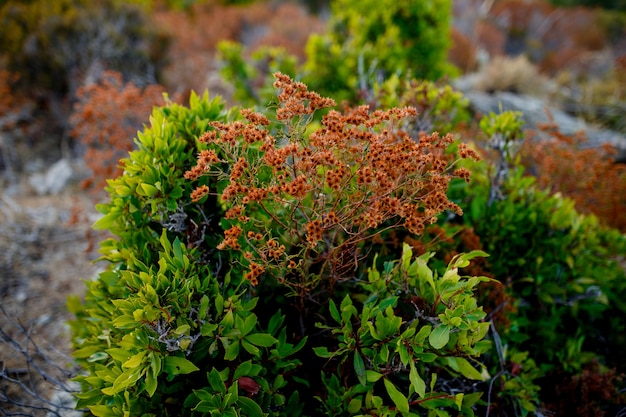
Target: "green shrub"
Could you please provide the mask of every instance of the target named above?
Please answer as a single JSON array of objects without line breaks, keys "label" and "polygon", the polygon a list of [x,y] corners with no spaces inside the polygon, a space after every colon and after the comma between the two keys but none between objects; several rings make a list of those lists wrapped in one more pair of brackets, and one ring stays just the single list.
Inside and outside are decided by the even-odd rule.
[{"label": "green shrub", "polygon": [[[531,379],[544,391],[554,393],[552,385],[563,383],[589,369],[600,369],[591,366],[595,361],[623,373],[624,337],[620,330],[626,308],[626,276],[620,256],[626,253],[626,237],[617,230],[603,226],[595,216],[578,214],[573,201],[540,189],[532,177],[525,177],[517,159],[515,141],[520,139],[520,123],[515,121],[515,114],[490,115],[480,123],[486,134],[490,135],[491,148],[496,150],[500,162],[494,167],[478,165],[472,167],[473,181],[469,184],[456,182],[451,185],[451,198],[467,210],[461,221],[473,230],[481,243],[480,248],[491,254],[485,270],[507,284],[509,299],[502,302],[511,304],[507,315],[509,322],[498,329],[503,345],[515,352],[527,352],[539,370]],[[618,400],[618,387],[614,385],[610,400],[604,399],[603,407]],[[547,404],[566,400],[541,396]]]},{"label": "green shrub", "polygon": [[71,324],[76,358],[85,373],[77,378],[82,387],[78,404],[97,416],[156,415],[296,416],[307,415],[474,415],[489,377],[480,357],[491,347],[485,336],[490,326],[472,291],[487,278],[462,276],[460,270],[483,252],[473,252],[455,257],[438,274],[427,265],[433,254],[414,257],[407,245],[382,266],[376,255],[376,235],[385,230],[406,230],[418,239],[424,224],[434,220],[438,212],[459,209],[444,196],[450,179],[469,175],[444,162],[451,136],[423,135],[417,142],[398,128],[414,109],[369,112],[364,107],[345,114],[330,110],[317,131],[309,126],[315,111],[334,104],[285,76],[278,74],[279,104],[273,122],[253,111],[241,111],[244,120],[236,120],[219,101],[192,95],[189,109],[172,103],[154,110],[150,126],[137,135],[138,149],[123,161],[124,173],[107,185],[111,201],[97,207],[104,214],[95,227],[108,230],[115,236],[102,242],[101,252],[110,266],[88,285],[84,302],[73,297],[68,304],[77,317]]},{"label": "green shrub", "polygon": [[415,133],[436,131],[442,134],[452,133],[459,125],[470,121],[469,108],[469,102],[459,91],[455,91],[450,85],[424,80],[409,79],[392,76],[379,85],[375,87],[371,101],[375,102],[379,108],[389,108],[403,106],[409,106],[417,108],[417,116],[409,128]]},{"label": "green shrub", "polygon": [[331,3],[332,13],[327,34],[310,36],[307,46],[307,61],[304,68],[305,82],[315,90],[334,97],[338,100],[358,101],[360,93],[366,93],[374,84],[395,74],[412,78],[435,80],[454,72],[453,66],[446,62],[450,39],[451,0],[408,1],[378,0],[359,1],[351,0],[337,0]]},{"label": "green shrub", "polygon": [[242,106],[253,107],[258,106],[264,108],[271,102],[275,100],[274,90],[272,86],[273,80],[272,74],[279,72],[292,75],[296,74],[296,57],[287,53],[282,47],[262,47],[253,52],[249,59],[244,58],[244,46],[236,42],[225,40],[218,43],[218,59],[221,63],[221,76],[234,87],[233,99]]}]

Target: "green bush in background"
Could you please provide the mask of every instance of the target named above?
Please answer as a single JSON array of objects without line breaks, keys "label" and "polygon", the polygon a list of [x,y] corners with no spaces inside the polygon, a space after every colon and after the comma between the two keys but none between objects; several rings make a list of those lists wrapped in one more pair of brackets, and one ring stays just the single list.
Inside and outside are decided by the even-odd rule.
[{"label": "green bush in background", "polygon": [[[498,329],[498,339],[510,350],[524,352],[535,364],[533,382],[541,387],[540,398],[549,404],[553,401],[554,385],[563,384],[568,377],[584,375],[598,361],[605,367],[594,370],[599,381],[612,368],[619,374],[626,371],[622,359],[626,340],[621,329],[626,308],[626,274],[623,264],[623,255],[626,251],[626,237],[617,230],[602,226],[596,216],[577,214],[572,200],[537,188],[534,177],[525,177],[515,155],[515,141],[520,140],[519,114],[506,112],[499,115],[490,115],[480,122],[490,144],[505,162],[491,166],[477,165],[471,168],[474,175],[471,184],[456,182],[451,186],[451,197],[467,210],[461,221],[467,227],[471,227],[490,256],[486,270],[506,284],[509,296],[508,323]],[[602,389],[607,397],[578,398],[570,401],[593,402],[598,411],[619,404],[619,380],[614,380]]]},{"label": "green bush in background", "polygon": [[332,13],[327,33],[310,37],[307,47],[307,61],[304,67],[305,81],[313,89],[325,95],[331,95],[339,101],[346,99],[353,102],[359,99],[358,94],[393,75],[407,76],[418,79],[435,80],[454,73],[453,66],[447,62],[447,52],[450,45],[450,20],[452,3],[448,0],[407,1],[373,1],[337,0],[331,3]]},{"label": "green bush in background", "polygon": [[[243,48],[230,42],[222,44],[220,51],[224,66],[222,74],[236,86],[236,96],[247,98],[260,96],[254,89],[254,77],[259,76],[254,67],[270,58],[269,63],[281,66],[273,68],[294,76],[301,75],[303,81],[313,89],[326,96],[331,96],[339,102],[346,100],[351,103],[367,101],[373,93],[384,81],[393,77],[404,79],[436,80],[456,73],[455,69],[447,60],[447,54],[450,43],[450,28],[451,4],[450,0],[404,1],[369,1],[338,0],[331,2],[332,13],[326,33],[310,37],[306,47],[307,60],[299,67],[293,65],[295,58],[277,50],[266,50],[246,64],[243,58]],[[266,72],[267,77],[271,80],[271,72]]]}]

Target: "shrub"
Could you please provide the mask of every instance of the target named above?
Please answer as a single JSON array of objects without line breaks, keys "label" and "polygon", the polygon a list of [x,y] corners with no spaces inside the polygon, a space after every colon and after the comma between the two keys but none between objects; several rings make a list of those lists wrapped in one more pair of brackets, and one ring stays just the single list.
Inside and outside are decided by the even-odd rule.
[{"label": "shrub", "polygon": [[252,107],[257,106],[265,106],[273,100],[274,94],[271,74],[278,71],[288,74],[296,74],[296,58],[281,47],[260,47],[246,60],[243,44],[230,41],[223,41],[218,44],[218,52],[217,57],[221,64],[220,74],[233,86],[232,96],[236,102]]},{"label": "shrub", "polygon": [[[381,263],[376,255],[375,236],[386,230],[402,229],[418,238],[426,224],[442,211],[459,209],[444,196],[449,182],[454,177],[468,178],[468,172],[445,162],[444,153],[452,139],[434,134],[411,138],[399,128],[411,109],[368,112],[364,106],[344,114],[330,110],[316,131],[310,124],[314,112],[334,104],[279,73],[276,83],[279,103],[273,121],[249,110],[242,111],[243,121],[225,112],[221,103],[192,95],[189,109],[172,103],[154,110],[150,127],[138,134],[138,148],[123,162],[124,174],[108,184],[111,202],[97,206],[104,215],[94,226],[110,230],[115,237],[103,242],[101,252],[111,266],[90,283],[84,303],[72,298],[69,305],[78,318],[72,323],[75,356],[86,373],[77,378],[83,388],[78,404],[97,416],[146,415],[345,415],[349,414],[402,415],[473,415],[481,396],[479,382],[490,378],[479,361],[490,345],[484,338],[489,326],[472,290],[488,278],[462,276],[459,270],[484,253],[472,252],[454,257],[440,274],[429,268],[430,252],[416,258],[407,245],[389,261]],[[461,158],[476,156],[461,144],[458,151]]]},{"label": "shrub", "polygon": [[6,1],[0,10],[0,41],[9,70],[20,73],[22,86],[40,88],[62,94],[74,92],[88,72],[99,66],[121,71],[128,78],[133,78],[138,82],[154,81],[160,67],[158,52],[165,40],[156,32],[150,29],[142,9],[134,5],[121,4],[111,0],[88,1],[84,0],[62,0],[51,2],[44,0],[37,0],[32,2]]},{"label": "shrub", "polygon": [[615,149],[608,145],[600,148],[590,148],[586,143],[586,138],[582,135],[569,136],[561,133],[556,126],[547,125],[537,134],[548,134],[548,137],[536,138],[531,135],[525,142],[520,151],[522,162],[529,173],[534,173],[539,187],[560,193],[574,200],[578,212],[589,214],[595,214],[602,223],[626,232],[626,220],[623,215],[626,205],[626,167],[622,164],[616,164],[614,160]]},{"label": "shrub", "polygon": [[92,170],[92,176],[84,182],[84,186],[99,188],[105,185],[105,179],[114,178],[123,172],[117,162],[134,148],[134,144],[131,139],[142,126],[143,121],[151,114],[153,106],[164,104],[163,93],[163,88],[157,85],[150,85],[143,89],[138,87],[131,82],[124,83],[121,74],[113,71],[105,71],[99,82],[82,87],[77,92],[77,102],[70,120],[73,126],[71,133],[72,137],[81,142],[86,148],[84,157],[87,165]]},{"label": "shrub", "polygon": [[525,56],[521,55],[514,58],[502,56],[497,56],[492,60],[482,69],[478,85],[479,89],[490,92],[501,91],[507,91],[520,94],[537,94],[544,93],[546,81],[539,73],[538,67],[534,66]]},{"label": "shrub", "polygon": [[324,94],[331,94],[339,100],[346,99],[353,102],[359,98],[358,94],[381,79],[385,79],[394,74],[422,79],[435,80],[454,72],[453,67],[446,60],[450,39],[449,21],[451,14],[451,2],[447,0],[433,0],[414,2],[337,0],[331,3],[332,15],[327,33],[323,35],[312,35],[307,45],[307,61],[304,68],[306,82],[314,89]]},{"label": "shrub", "polygon": [[451,133],[462,124],[469,122],[469,103],[459,91],[455,91],[452,87],[443,83],[437,83],[424,80],[406,79],[393,76],[383,82],[373,92],[372,103],[381,108],[388,108],[402,106],[408,106],[416,108],[418,114],[411,121],[407,129],[417,136],[421,132],[428,132]]},{"label": "shrub", "polygon": [[[511,152],[507,155],[502,146],[498,145],[500,159],[508,160],[507,164],[497,164],[492,173],[479,166],[473,168],[473,182],[467,186],[458,182],[451,185],[452,199],[467,209],[462,221],[479,236],[483,249],[491,254],[487,270],[507,285],[514,309],[509,311],[509,323],[503,322],[498,330],[503,344],[513,351],[527,352],[540,371],[533,379],[543,392],[551,393],[555,384],[563,384],[586,369],[595,369],[589,365],[596,360],[619,373],[625,371],[621,362],[624,344],[619,317],[624,315],[625,273],[620,256],[626,250],[626,237],[618,231],[602,225],[596,216],[577,213],[572,200],[541,190],[533,177],[524,177],[514,146],[508,147]],[[512,133],[520,126],[510,120],[514,115],[499,118],[510,122],[494,124],[494,115],[481,125],[497,144],[502,142],[501,135],[509,134],[513,141],[521,135]],[[561,399],[541,395],[545,403],[558,404]],[[614,397],[602,405],[614,404],[620,398]]]}]

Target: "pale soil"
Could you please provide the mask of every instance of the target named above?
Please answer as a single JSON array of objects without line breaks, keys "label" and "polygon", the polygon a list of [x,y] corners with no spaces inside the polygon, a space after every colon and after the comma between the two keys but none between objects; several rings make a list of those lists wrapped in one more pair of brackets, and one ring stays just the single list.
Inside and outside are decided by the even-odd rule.
[{"label": "pale soil", "polygon": [[[96,217],[93,200],[75,185],[70,185],[58,195],[37,196],[26,183],[0,188],[0,415],[46,415],[48,410],[35,410],[33,406],[51,407],[36,397],[50,398],[59,388],[54,381],[65,383],[72,370],[69,364],[70,340],[67,322],[71,317],[65,307],[68,294],[84,294],[84,280],[93,278],[103,266],[92,262],[97,258],[97,237],[93,233],[90,226]],[[49,381],[43,381],[35,367],[47,373]],[[69,415],[64,412],[55,415]]]}]

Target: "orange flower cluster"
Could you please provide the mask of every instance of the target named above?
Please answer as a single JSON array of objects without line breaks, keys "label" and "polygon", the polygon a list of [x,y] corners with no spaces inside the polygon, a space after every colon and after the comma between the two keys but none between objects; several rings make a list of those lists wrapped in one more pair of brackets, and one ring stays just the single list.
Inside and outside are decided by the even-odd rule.
[{"label": "orange flower cluster", "polygon": [[238,240],[242,233],[242,229],[239,225],[235,225],[228,229],[224,233],[226,238],[218,245],[218,249],[223,249],[230,248],[236,250],[240,249],[241,246]]},{"label": "orange flower cluster", "polygon": [[265,268],[262,266],[254,262],[250,262],[250,270],[245,275],[245,279],[249,281],[251,285],[256,286],[258,283],[258,277],[259,277],[265,272]]},{"label": "orange flower cluster", "polygon": [[281,105],[276,114],[278,120],[290,120],[297,116],[312,114],[317,110],[334,106],[336,105],[335,101],[329,98],[323,98],[317,93],[309,91],[307,86],[300,82],[295,82],[287,75],[280,73],[274,74],[276,81],[273,86],[281,91],[278,96],[279,101]]},{"label": "orange flower cluster", "polygon": [[[380,231],[403,227],[417,235],[423,233],[425,225],[434,223],[439,213],[448,210],[461,214],[461,209],[445,197],[449,183],[453,176],[469,180],[469,172],[461,168],[453,171],[444,152],[454,140],[450,135],[441,136],[435,133],[414,138],[402,130],[408,119],[416,116],[415,108],[395,108],[390,110],[370,112],[366,105],[349,110],[344,114],[331,109],[323,118],[320,129],[309,134],[306,128],[314,111],[334,105],[334,101],[309,91],[304,84],[292,80],[287,76],[277,72],[275,86],[279,90],[276,117],[284,126],[275,129],[276,137],[269,133],[269,120],[264,116],[245,109],[241,115],[247,120],[228,123],[212,123],[213,130],[205,134],[200,140],[217,151],[200,151],[197,165],[185,175],[191,180],[210,174],[227,183],[219,197],[230,205],[225,217],[239,222],[225,232],[225,239],[219,247],[239,250],[245,240],[245,258],[249,263],[261,265],[264,271],[274,271],[279,278],[289,269],[299,268],[302,279],[306,280],[308,267],[317,262],[323,262],[322,273],[334,278],[337,271],[346,271],[339,264],[344,257],[341,252],[371,238]],[[477,154],[468,147],[459,146],[462,157],[478,158]],[[246,278],[257,280],[260,269],[250,270]],[[205,195],[207,188],[199,187],[191,198]],[[285,246],[298,255],[285,255]],[[258,235],[269,236],[267,240],[257,238]]]}]

